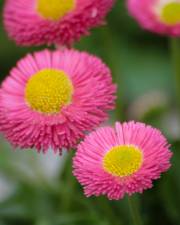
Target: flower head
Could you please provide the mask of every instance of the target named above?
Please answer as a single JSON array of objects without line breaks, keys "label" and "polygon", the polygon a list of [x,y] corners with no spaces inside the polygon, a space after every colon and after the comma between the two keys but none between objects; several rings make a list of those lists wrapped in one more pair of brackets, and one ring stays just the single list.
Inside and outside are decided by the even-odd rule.
[{"label": "flower head", "polygon": [[116,87],[112,84],[112,80],[110,71],[102,61],[96,57],[83,52],[79,52],[74,50],[54,51],[45,50],[32,55],[28,55],[17,63],[17,67],[13,69],[8,77],[4,81],[0,90],[0,130],[4,133],[6,137],[14,146],[24,148],[34,147],[41,151],[45,151],[51,147],[56,151],[65,148],[74,147],[79,139],[83,137],[85,132],[91,130],[109,117],[107,111],[114,108]]},{"label": "flower head", "polygon": [[4,10],[4,21],[5,27],[10,37],[15,40],[17,44],[24,45],[39,45],[46,44],[69,45],[75,41],[79,40],[82,35],[87,35],[90,29],[103,23],[105,17],[112,7],[114,0],[53,0],[49,1],[45,0],[6,0]]},{"label": "flower head", "polygon": [[180,1],[178,0],[140,0],[142,1],[136,0],[128,0],[128,8],[130,13],[138,22],[142,27],[150,31],[166,35],[174,36],[179,37],[180,35]]},{"label": "flower head", "polygon": [[161,173],[167,171],[170,166],[170,159],[172,154],[169,150],[169,145],[161,132],[156,129],[141,123],[130,122],[121,124],[117,122],[114,129],[110,127],[100,128],[87,136],[83,142],[79,144],[76,154],[73,161],[74,174],[80,183],[84,186],[85,194],[89,196],[93,195],[97,196],[102,195],[107,195],[108,198],[117,200],[122,198],[126,193],[130,195],[137,192],[142,193],[144,190],[152,187],[152,181],[159,178]]}]

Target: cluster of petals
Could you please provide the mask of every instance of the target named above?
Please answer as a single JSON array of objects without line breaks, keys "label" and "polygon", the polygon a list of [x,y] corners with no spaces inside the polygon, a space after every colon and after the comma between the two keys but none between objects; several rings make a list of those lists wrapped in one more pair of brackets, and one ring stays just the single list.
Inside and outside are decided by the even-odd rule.
[{"label": "cluster of petals", "polygon": [[[82,35],[88,35],[91,28],[95,27],[104,23],[104,19],[105,17],[112,7],[114,3],[114,0],[75,0],[75,6],[72,11],[68,12],[62,17],[58,20],[54,21],[43,17],[38,13],[37,8],[37,0],[6,0],[4,8],[4,23],[6,30],[11,38],[15,40],[17,44],[22,45],[39,45],[46,44],[69,45],[75,41],[79,40]],[[46,4],[49,4],[48,0]]]},{"label": "cluster of petals", "polygon": [[[36,148],[38,152],[45,152],[50,148],[57,152],[61,153],[63,148],[69,149],[77,148],[73,162],[73,173],[83,187],[86,197],[104,195],[111,200],[118,200],[123,198],[125,194],[131,195],[135,193],[140,193],[153,186],[153,181],[160,178],[161,174],[171,168],[170,160],[172,156],[167,140],[159,130],[145,124],[133,121],[122,123],[116,122],[115,127],[102,127],[92,131],[108,118],[108,111],[114,109],[116,97],[116,85],[113,84],[110,70],[100,59],[85,52],[67,50],[45,50],[29,54],[19,61],[16,67],[12,69],[9,75],[3,82],[0,88],[0,130],[11,144],[15,147],[26,148]],[[20,45],[49,45],[54,44],[58,46],[70,46],[84,35],[88,35],[91,28],[104,24],[104,19],[116,0],[53,0],[49,2],[44,0],[5,0],[3,15],[5,28],[10,38]],[[174,36],[180,36],[180,0],[127,0],[127,5],[129,12],[143,28],[157,33]],[[86,136],[87,132],[92,132]],[[78,144],[83,137],[84,139]]]},{"label": "cluster of petals", "polygon": [[[86,131],[90,131],[108,118],[108,110],[114,109],[116,87],[112,82],[111,72],[107,66],[98,58],[85,52],[81,52],[74,50],[54,51],[44,50],[33,54],[34,55],[29,54],[18,62],[16,67],[12,69],[9,76],[3,81],[0,91],[0,129],[8,140],[16,147],[27,148],[35,148],[40,151],[43,150],[44,152],[51,148],[55,151],[61,151],[62,148],[70,148],[76,146],[79,139],[83,137]],[[27,83],[32,76],[43,69],[54,69],[63,71],[67,74],[73,85],[73,94],[71,103],[65,106],[55,114],[45,114],[32,109],[27,103],[25,97],[25,90]]]},{"label": "cluster of petals", "polygon": [[[153,180],[160,178],[161,173],[167,171],[170,166],[170,159],[172,155],[169,149],[167,141],[160,131],[142,123],[132,121],[127,123],[122,124],[118,122],[115,124],[115,128],[111,127],[106,127],[100,128],[93,132],[85,138],[85,140],[80,143],[73,161],[73,173],[84,188],[85,193],[87,197],[94,195],[96,196],[105,195],[110,199],[117,200],[121,199],[126,194],[131,195],[137,192],[142,193],[146,189],[151,188]],[[107,172],[103,167],[103,159],[110,149],[116,146],[134,146],[141,150],[143,158],[141,167],[134,173],[128,176],[115,176]]]},{"label": "cluster of petals", "polygon": [[143,28],[152,32],[159,33],[159,34],[171,36],[178,37],[180,36],[180,4],[179,0],[127,0],[127,4],[129,12],[140,25]]}]

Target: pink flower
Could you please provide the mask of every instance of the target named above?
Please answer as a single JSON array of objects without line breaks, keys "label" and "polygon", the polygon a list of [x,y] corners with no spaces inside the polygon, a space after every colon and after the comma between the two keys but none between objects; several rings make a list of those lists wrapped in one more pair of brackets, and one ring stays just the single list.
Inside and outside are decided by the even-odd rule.
[{"label": "pink flower", "polygon": [[180,1],[178,0],[127,0],[128,8],[130,13],[138,22],[142,27],[150,31],[166,35],[179,37],[180,35]]},{"label": "pink flower", "polygon": [[10,37],[15,40],[17,44],[24,45],[39,45],[46,44],[69,45],[75,41],[79,40],[82,35],[88,35],[91,28],[95,27],[104,23],[104,19],[105,17],[112,7],[114,3],[114,0],[55,0],[48,1],[46,0],[6,0],[4,10],[4,24],[7,31]]},{"label": "pink flower", "polygon": [[28,55],[23,59],[19,61],[16,68],[12,69],[9,77],[4,81],[0,90],[0,129],[8,140],[16,147],[27,148],[31,148],[35,147],[39,151],[43,150],[45,153],[51,147],[55,151],[76,146],[78,140],[84,136],[85,131],[89,131],[108,118],[107,111],[114,108],[116,87],[112,84],[112,80],[110,71],[102,61],[96,57],[83,52],[79,52],[74,50],[56,51],[52,52],[45,50],[32,55]]},{"label": "pink flower", "polygon": [[160,174],[168,170],[170,166],[170,160],[172,153],[168,150],[169,146],[165,138],[160,131],[142,123],[129,122],[121,124],[117,122],[114,128],[109,127],[101,128],[87,136],[83,142],[79,146],[73,161],[74,174],[80,183],[84,186],[84,190],[87,197],[94,195],[96,196],[103,195],[107,195],[108,198],[118,200],[122,198],[126,193],[130,195],[137,192],[142,193],[144,190],[152,187],[152,181],[160,178]]}]

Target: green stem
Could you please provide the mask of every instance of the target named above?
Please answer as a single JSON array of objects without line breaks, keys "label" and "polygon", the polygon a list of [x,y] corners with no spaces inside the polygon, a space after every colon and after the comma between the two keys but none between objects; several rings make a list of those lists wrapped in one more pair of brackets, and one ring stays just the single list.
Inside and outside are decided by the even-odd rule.
[{"label": "green stem", "polygon": [[139,211],[139,207],[137,203],[136,199],[135,199],[132,197],[128,197],[128,202],[130,211],[132,218],[133,224],[136,225],[143,225]]},{"label": "green stem", "polygon": [[115,38],[112,34],[112,32],[109,27],[105,27],[102,33],[103,40],[105,39],[106,46],[103,48],[106,50],[106,54],[108,59],[108,62],[110,66],[112,73],[113,77],[113,81],[117,84],[117,96],[116,105],[115,116],[115,120],[123,121],[127,119],[126,118],[124,111],[125,111],[125,107],[124,100],[125,100],[124,91],[123,87],[125,86],[124,84],[123,75],[121,71],[120,70],[120,65],[119,65],[121,61],[120,60],[121,56],[120,55],[119,50],[115,44],[116,42]]},{"label": "green stem", "polygon": [[176,93],[176,101],[179,112],[180,115],[180,39],[176,38],[171,38],[170,42],[171,52],[172,61],[174,72],[175,91]]},{"label": "green stem", "polygon": [[112,205],[110,201],[103,197],[100,197],[96,199],[97,205],[98,206],[102,209],[102,212],[100,214],[102,214],[103,212],[103,214],[108,222],[109,225],[113,224],[114,225],[122,225],[122,222],[120,218],[119,217],[117,218],[116,214]]},{"label": "green stem", "polygon": [[63,202],[63,210],[67,212],[69,212],[72,206],[73,206],[72,202],[73,202],[74,195],[76,190],[76,181],[73,175],[72,174],[72,159],[74,154],[74,150],[72,150],[69,152],[68,153],[64,167],[64,168],[61,175],[61,180],[63,183],[63,187],[64,187],[62,192]]}]

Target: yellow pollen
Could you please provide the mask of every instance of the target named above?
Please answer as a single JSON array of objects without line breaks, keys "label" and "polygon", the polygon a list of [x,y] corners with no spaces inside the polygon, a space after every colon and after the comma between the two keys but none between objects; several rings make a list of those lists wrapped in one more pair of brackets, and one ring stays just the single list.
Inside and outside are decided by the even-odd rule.
[{"label": "yellow pollen", "polygon": [[73,87],[71,82],[67,75],[63,71],[59,70],[51,69],[44,69],[33,75],[28,81],[25,90],[25,98],[27,103],[33,110],[47,114],[54,114],[60,112],[61,108],[65,105],[69,104],[71,101],[73,91]]},{"label": "yellow pollen", "polygon": [[168,25],[175,25],[180,23],[180,3],[178,2],[172,2],[170,3],[165,5],[162,10],[161,15],[161,21],[167,24]]},{"label": "yellow pollen", "polygon": [[134,146],[128,145],[121,145],[123,146],[118,146],[114,147],[108,151],[105,155],[103,159],[103,167],[105,171],[115,176],[123,177],[131,175],[137,171],[141,167],[143,159],[143,155],[141,150]]},{"label": "yellow pollen", "polygon": [[46,19],[49,19],[55,21],[59,20],[60,18],[64,16],[75,8],[75,0],[49,0],[51,1],[45,0],[37,0],[37,10],[40,15]]}]

